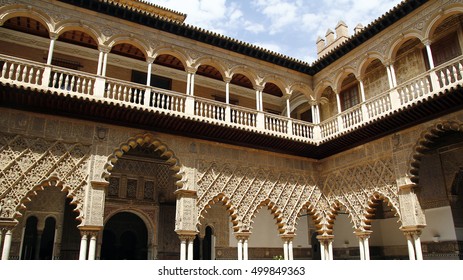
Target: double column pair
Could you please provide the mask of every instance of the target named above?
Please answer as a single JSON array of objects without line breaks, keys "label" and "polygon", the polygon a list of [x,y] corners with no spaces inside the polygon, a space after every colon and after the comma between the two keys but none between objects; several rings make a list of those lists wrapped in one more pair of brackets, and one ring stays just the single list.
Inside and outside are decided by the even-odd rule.
[{"label": "double column pair", "polygon": [[13,229],[15,228],[16,224],[16,222],[7,222],[3,223],[0,223],[0,244],[1,260],[8,260],[9,258],[11,248],[12,240]]},{"label": "double column pair", "polygon": [[81,230],[81,238],[79,256],[79,260],[95,260],[96,258],[97,246],[97,241],[99,230]]}]

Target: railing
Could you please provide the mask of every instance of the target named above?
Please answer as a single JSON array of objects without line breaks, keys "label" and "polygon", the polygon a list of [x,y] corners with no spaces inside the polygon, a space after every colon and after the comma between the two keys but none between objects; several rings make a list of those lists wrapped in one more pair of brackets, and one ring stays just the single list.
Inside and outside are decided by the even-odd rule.
[{"label": "railing", "polygon": [[80,94],[87,95],[92,95],[94,87],[95,81],[95,77],[90,75],[84,74],[81,72],[75,71],[60,67],[53,66],[51,69],[50,80],[48,84],[48,87],[58,90]]},{"label": "railing", "polygon": [[194,96],[190,96],[180,93],[90,74],[4,55],[0,55],[1,83],[14,83],[21,86],[53,91],[67,94],[130,104],[155,111],[165,111],[175,114],[180,117],[194,117],[198,120],[213,121],[220,124],[246,129],[252,131],[309,143],[316,145],[337,137],[346,132],[394,112],[401,110],[433,95],[440,94],[445,94],[445,90],[463,82],[463,56],[458,57],[397,86],[322,122],[318,125],[277,115],[262,112]]},{"label": "railing", "polygon": [[44,65],[37,63],[31,64],[31,62],[26,60],[5,56],[0,56],[1,75],[1,79],[6,82],[13,82],[29,85],[42,86],[42,81],[43,73],[45,68]]}]

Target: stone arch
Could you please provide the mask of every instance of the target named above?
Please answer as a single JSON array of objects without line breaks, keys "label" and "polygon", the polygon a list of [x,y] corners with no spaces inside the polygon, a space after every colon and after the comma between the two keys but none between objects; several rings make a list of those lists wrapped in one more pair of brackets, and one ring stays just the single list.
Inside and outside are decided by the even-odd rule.
[{"label": "stone arch", "polygon": [[446,7],[445,10],[441,10],[431,16],[431,20],[427,22],[425,27],[424,38],[431,38],[432,35],[437,27],[450,16],[463,13],[463,4],[459,3],[455,3]]},{"label": "stone arch", "polygon": [[161,47],[154,49],[152,57],[155,59],[159,56],[164,54],[169,55],[171,55],[178,59],[182,63],[185,70],[192,67],[191,59],[183,50],[176,48],[172,46],[161,46]]},{"label": "stone arch", "polygon": [[116,215],[120,213],[126,212],[129,213],[136,215],[138,217],[144,222],[148,232],[148,236],[151,238],[154,238],[155,232],[155,224],[152,223],[153,219],[148,216],[149,215],[145,213],[139,209],[134,208],[130,208],[126,207],[128,208],[120,208],[112,212],[108,213],[104,219],[103,224],[106,225],[109,220]]},{"label": "stone arch", "polygon": [[75,20],[71,21],[64,21],[57,24],[55,33],[56,32],[59,36],[68,31],[76,30],[81,31],[91,36],[95,41],[99,45],[104,44],[103,40],[104,36],[98,29],[92,26],[90,26],[79,21],[73,21]]},{"label": "stone arch", "polygon": [[330,81],[325,80],[320,82],[319,82],[316,86],[314,90],[314,96],[316,101],[320,102],[320,97],[321,99],[322,95],[326,89],[326,88],[330,87],[334,92],[334,84]]},{"label": "stone arch", "polygon": [[253,87],[254,88],[259,85],[257,75],[250,70],[249,70],[247,66],[242,65],[238,65],[230,69],[230,77],[232,77],[232,79],[235,74],[241,74],[245,76],[250,80]]},{"label": "stone arch", "polygon": [[288,95],[292,94],[291,93],[287,84],[283,80],[279,78],[274,75],[269,75],[271,76],[266,76],[262,81],[262,86],[266,87],[265,86],[266,83],[272,83],[279,87],[283,94],[283,96]]},{"label": "stone arch", "polygon": [[207,209],[211,208],[211,206],[217,203],[222,202],[230,216],[233,230],[236,232],[239,230],[239,226],[238,215],[237,210],[230,199],[223,193],[219,193],[210,200],[208,201],[206,205],[199,205],[199,214],[197,218],[196,225],[197,230],[199,231],[200,229],[200,219],[204,219],[204,214],[207,213]]},{"label": "stone arch", "polygon": [[349,208],[349,203],[341,201],[338,197],[331,203],[330,207],[330,211],[333,215],[333,220],[331,221],[334,226],[334,224],[335,218],[338,214],[342,207],[343,208],[345,209],[348,215],[351,224],[353,229],[357,229],[360,228],[359,222],[360,218],[354,216],[354,210],[353,212],[350,206]]},{"label": "stone arch", "polygon": [[429,151],[431,147],[435,140],[444,134],[448,132],[459,132],[463,131],[463,126],[462,122],[449,120],[450,121],[446,121],[440,122],[429,127],[424,131],[421,134],[413,148],[409,160],[409,165],[408,163],[410,179],[413,183],[418,184],[419,180],[419,172],[420,168],[421,160],[425,152]]},{"label": "stone arch", "polygon": [[132,35],[132,34],[126,35],[128,34],[119,34],[113,36],[106,40],[105,45],[109,47],[111,50],[115,45],[126,43],[134,46],[138,48],[144,55],[146,61],[150,56],[150,48],[148,44],[142,39]]},{"label": "stone arch", "polygon": [[421,34],[413,31],[409,31],[405,33],[404,33],[393,41],[392,42],[388,48],[387,47],[388,51],[386,54],[386,59],[392,61],[394,61],[397,55],[398,51],[405,42],[411,39],[417,39],[421,41],[422,42],[424,38]]},{"label": "stone arch", "polygon": [[[51,176],[37,185],[27,192],[25,196],[21,199],[19,204],[16,209],[15,219],[21,218],[23,216],[23,212],[27,209],[27,202],[30,202],[34,196],[36,196],[38,191],[42,191],[46,188],[53,187],[59,188],[61,192],[66,192],[66,197],[72,199],[70,203],[76,207],[74,211],[78,213],[77,218],[76,218],[79,222],[83,223],[84,218],[83,207],[83,197],[78,197],[65,182],[60,180],[59,178],[52,174]],[[54,214],[48,214],[45,218],[51,217],[58,221],[58,219]]]},{"label": "stone arch", "polygon": [[362,77],[364,76],[367,69],[371,62],[378,60],[384,65],[385,65],[385,59],[383,55],[383,54],[380,53],[375,51],[376,52],[370,52],[366,54],[366,55],[360,63],[359,68],[356,75],[358,77]]},{"label": "stone arch", "polygon": [[267,198],[255,206],[252,212],[252,214],[250,218],[250,224],[248,225],[243,225],[243,229],[249,231],[251,231],[254,220],[253,220],[256,216],[259,210],[260,209],[266,206],[268,207],[268,208],[271,212],[275,221],[276,221],[277,229],[278,233],[281,234],[285,233],[285,225],[286,225],[282,210],[279,208],[277,204],[272,201],[268,198]]},{"label": "stone arch", "polygon": [[[311,216],[317,229],[319,229],[323,226],[320,225],[321,218],[319,215],[323,213],[319,211],[318,212],[313,203],[314,202],[307,201],[308,202],[304,203],[297,213],[297,216],[296,221],[300,219],[301,215],[302,212],[305,211]],[[297,223],[298,222],[294,223],[297,224]]]},{"label": "stone arch", "polygon": [[295,83],[289,86],[289,92],[292,96],[294,92],[295,93],[299,92],[303,94],[307,99],[308,101],[317,99],[315,98],[314,92],[308,85],[301,83]]},{"label": "stone arch", "polygon": [[178,188],[183,188],[183,178],[184,173],[181,165],[174,152],[167,147],[162,141],[156,138],[150,133],[143,134],[139,134],[135,136],[130,138],[125,142],[121,144],[118,148],[116,148],[108,158],[103,170],[102,178],[108,179],[115,164],[122,155],[126,153],[130,150],[138,146],[148,145],[152,146],[155,151],[159,151],[162,153],[161,156],[166,162],[171,165],[170,169],[176,172],[175,177],[177,180],[176,184]]},{"label": "stone arch", "polygon": [[335,88],[334,86],[333,91],[334,89],[336,94],[339,94],[340,90],[341,90],[342,84],[345,78],[349,76],[350,74],[354,75],[357,80],[358,80],[358,77],[354,68],[350,67],[346,67],[346,68],[341,69],[340,73],[337,74],[335,79],[334,82]]},{"label": "stone arch", "polygon": [[226,67],[221,61],[216,59],[212,57],[202,57],[198,59],[192,64],[193,69],[194,68],[196,72],[200,66],[203,65],[208,65],[212,66],[218,70],[222,76],[223,80],[227,78],[226,73]]},{"label": "stone arch", "polygon": [[49,33],[54,32],[54,24],[52,19],[45,13],[39,10],[34,9],[23,5],[9,5],[11,6],[6,6],[0,9],[0,25],[3,25],[4,22],[11,18],[21,16],[31,18],[36,20],[43,24],[47,29]]},{"label": "stone arch", "polygon": [[381,200],[385,202],[393,210],[395,214],[394,215],[399,217],[399,222],[401,222],[400,210],[394,204],[392,199],[388,196],[378,191],[374,191],[368,198],[368,202],[367,206],[364,211],[365,213],[362,218],[362,223],[360,228],[358,229],[365,230],[370,230],[371,228],[371,220],[368,218],[371,218],[375,211],[375,204],[376,204],[375,200]]}]

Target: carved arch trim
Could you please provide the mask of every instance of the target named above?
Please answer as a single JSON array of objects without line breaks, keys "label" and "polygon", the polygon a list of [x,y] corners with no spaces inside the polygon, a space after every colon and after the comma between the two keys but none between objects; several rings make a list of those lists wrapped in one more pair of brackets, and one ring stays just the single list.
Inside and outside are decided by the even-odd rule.
[{"label": "carved arch trim", "polygon": [[419,172],[422,158],[425,153],[430,150],[432,145],[435,141],[437,139],[447,132],[463,132],[463,123],[456,121],[445,121],[436,124],[430,127],[426,130],[422,132],[415,145],[412,150],[412,153],[409,160],[409,169],[410,179],[412,182],[417,184],[419,181]]}]

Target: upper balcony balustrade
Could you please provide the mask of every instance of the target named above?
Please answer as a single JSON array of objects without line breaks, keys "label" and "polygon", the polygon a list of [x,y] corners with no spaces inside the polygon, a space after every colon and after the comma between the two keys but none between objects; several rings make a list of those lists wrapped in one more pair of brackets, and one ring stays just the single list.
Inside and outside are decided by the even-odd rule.
[{"label": "upper balcony balustrade", "polygon": [[5,85],[13,85],[17,87],[28,88],[50,94],[54,94],[110,104],[115,104],[140,110],[160,113],[171,116],[203,123],[249,131],[256,133],[305,143],[317,146],[390,115],[414,106],[434,96],[443,94],[463,82],[463,56],[460,56],[359,104],[318,124],[314,124],[277,115],[176,92],[86,73],[0,54],[0,61],[1,71],[0,82]]}]

